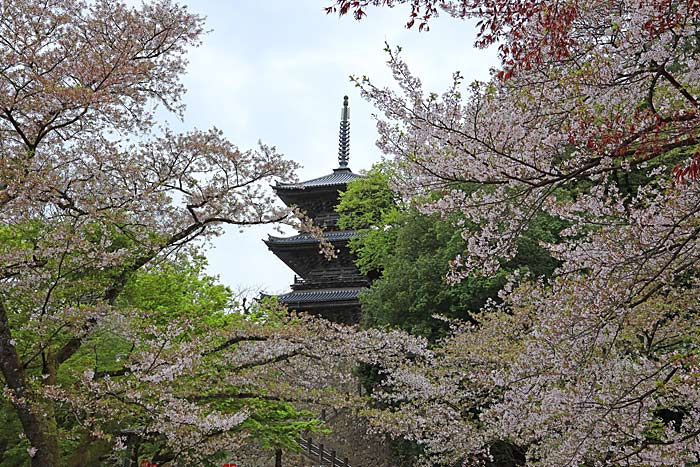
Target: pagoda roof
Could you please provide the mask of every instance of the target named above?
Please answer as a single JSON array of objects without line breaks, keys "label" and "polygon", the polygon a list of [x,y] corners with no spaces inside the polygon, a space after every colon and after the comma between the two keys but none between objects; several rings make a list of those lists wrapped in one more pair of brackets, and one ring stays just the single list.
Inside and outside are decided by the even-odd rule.
[{"label": "pagoda roof", "polygon": [[357,178],[361,178],[362,176],[354,173],[348,168],[338,168],[333,170],[333,173],[313,179],[296,183],[277,183],[274,188],[277,190],[302,190],[312,188],[322,188],[340,186],[344,185]]},{"label": "pagoda roof", "polygon": [[[264,241],[268,245],[286,245],[309,244],[319,243],[317,238],[309,234],[299,234],[291,237],[276,237],[268,234],[268,240]],[[331,242],[348,240],[358,235],[358,232],[354,231],[333,231],[329,232],[324,232],[322,237]]]},{"label": "pagoda roof", "polygon": [[278,296],[278,298],[281,302],[291,304],[311,303],[334,302],[341,302],[354,301],[358,299],[361,292],[367,288],[363,287],[354,287],[352,288],[344,288],[326,289],[310,290],[294,291]]}]

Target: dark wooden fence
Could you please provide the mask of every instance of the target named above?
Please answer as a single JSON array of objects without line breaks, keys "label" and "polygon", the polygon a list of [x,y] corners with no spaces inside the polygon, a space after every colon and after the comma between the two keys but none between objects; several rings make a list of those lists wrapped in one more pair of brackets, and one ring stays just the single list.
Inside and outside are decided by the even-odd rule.
[{"label": "dark wooden fence", "polygon": [[338,458],[335,450],[327,450],[322,443],[318,444],[314,443],[311,437],[300,437],[298,441],[302,448],[303,455],[312,461],[313,465],[316,465],[324,467],[351,467],[347,457],[342,459]]}]

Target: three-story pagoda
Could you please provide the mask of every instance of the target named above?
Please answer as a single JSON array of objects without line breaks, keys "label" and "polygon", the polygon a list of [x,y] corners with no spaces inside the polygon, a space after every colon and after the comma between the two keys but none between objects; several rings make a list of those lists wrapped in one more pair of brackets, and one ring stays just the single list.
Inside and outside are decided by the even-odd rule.
[{"label": "three-story pagoda", "polygon": [[350,129],[348,99],[345,95],[341,114],[339,152],[339,166],[328,175],[298,183],[278,183],[273,187],[281,200],[288,206],[296,206],[305,212],[315,224],[323,228],[325,237],[334,247],[338,257],[329,260],[319,252],[319,241],[310,235],[303,233],[290,237],[269,236],[265,242],[269,249],[296,273],[291,292],[278,296],[279,300],[295,311],[303,311],[322,316],[330,320],[343,323],[358,323],[361,316],[359,298],[359,293],[369,285],[368,279],[357,270],[347,243],[357,232],[338,229],[339,214],[335,212],[340,192],[346,189],[347,183],[361,176],[352,172],[348,166]]}]

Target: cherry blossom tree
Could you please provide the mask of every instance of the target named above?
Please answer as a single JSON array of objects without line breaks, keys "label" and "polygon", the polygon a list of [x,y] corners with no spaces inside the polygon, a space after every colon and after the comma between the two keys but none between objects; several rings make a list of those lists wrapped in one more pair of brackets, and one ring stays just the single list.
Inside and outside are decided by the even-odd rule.
[{"label": "cherry blossom tree", "polygon": [[[184,465],[201,464],[218,452],[233,449],[248,436],[260,433],[261,404],[268,402],[299,417],[285,402],[311,396],[308,385],[319,380],[323,367],[344,349],[372,360],[382,340],[376,332],[350,337],[351,332],[313,321],[261,319],[280,314],[263,306],[256,320],[223,318],[216,322],[175,309],[163,313],[124,302],[125,289],[141,271],[154,271],[176,255],[191,255],[193,245],[221,232],[223,225],[245,226],[290,220],[288,209],[276,205],[268,185],[274,180],[293,181],[296,165],[265,144],[254,150],[241,150],[215,129],[178,134],[155,126],[154,114],[159,107],[181,115],[184,89],[179,80],[186,67],[186,49],[198,45],[203,29],[203,19],[169,0],[156,0],[134,9],[117,0],[1,0],[0,5],[0,339],[0,368],[4,385],[3,397],[20,420],[32,466],[61,466],[61,420],[72,419],[80,451],[92,442],[119,450],[140,442],[160,443],[163,458]],[[397,354],[414,344],[419,352],[423,344],[398,335],[382,347]],[[314,423],[307,415],[296,425],[286,425],[286,439]],[[348,399],[332,388],[325,391],[338,400]],[[312,373],[308,361],[320,362]],[[317,393],[331,386],[318,383]]]},{"label": "cherry blossom tree", "polygon": [[[195,324],[190,320],[173,320],[166,326],[155,325],[142,313],[116,313],[111,309],[102,326],[84,345],[92,350],[94,342],[99,352],[105,352],[104,335],[116,336],[121,343],[122,357],[96,371],[90,368],[77,375],[80,384],[55,384],[44,388],[43,395],[80,421],[82,429],[95,439],[105,442],[114,449],[112,459],[130,456],[135,463],[138,453],[160,463],[170,462],[176,465],[206,465],[228,453],[242,462],[240,453],[254,448],[258,450],[283,447],[295,450],[298,432],[321,427],[315,415],[295,407],[341,409],[360,406],[365,400],[356,395],[352,370],[356,362],[376,363],[408,355],[421,355],[427,352],[425,342],[399,333],[363,332],[308,317],[285,317],[286,310],[270,304],[258,304],[253,312],[267,317],[267,326],[228,313],[215,321]],[[95,458],[73,456],[80,465]]]},{"label": "cherry blossom tree", "polygon": [[[454,260],[448,280],[456,282],[472,274],[492,274],[515,253],[514,246],[535,214],[544,211],[566,222],[562,243],[546,246],[563,263],[552,279],[514,277],[501,293],[505,304],[492,308],[476,326],[455,325],[455,333],[426,361],[390,368],[387,388],[379,397],[393,402],[392,409],[376,412],[377,427],[422,443],[430,454],[448,462],[484,463],[508,446],[512,465],[562,466],[625,465],[692,465],[700,461],[700,406],[698,382],[698,285],[700,189],[696,180],[698,169],[698,33],[700,9],[698,2],[667,0],[566,2],[486,0],[396,0],[339,0],[330,10],[364,16],[370,6],[411,4],[409,27],[416,20],[425,23],[438,13],[479,20],[478,45],[498,44],[503,65],[489,82],[464,87],[457,72],[453,86],[441,95],[426,92],[396,50],[389,50],[389,64],[400,91],[380,87],[365,78],[357,80],[365,96],[386,116],[379,121],[380,147],[406,170],[394,181],[398,191],[414,200],[426,214],[458,212],[479,229],[463,229],[468,250]],[[423,196],[441,190],[439,198]]]}]

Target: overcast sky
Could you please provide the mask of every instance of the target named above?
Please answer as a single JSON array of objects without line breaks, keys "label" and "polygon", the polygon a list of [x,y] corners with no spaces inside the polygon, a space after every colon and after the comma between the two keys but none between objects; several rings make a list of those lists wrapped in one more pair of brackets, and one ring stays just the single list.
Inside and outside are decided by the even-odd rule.
[{"label": "overcast sky", "polygon": [[[275,147],[287,157],[303,164],[298,176],[304,180],[327,174],[337,166],[338,128],[343,95],[349,95],[351,112],[351,143],[350,168],[357,173],[382,159],[375,145],[377,137],[373,108],[359,96],[359,92],[349,80],[349,75],[367,75],[377,84],[394,86],[386,65],[385,41],[393,46],[400,45],[411,68],[421,78],[426,89],[440,93],[449,86],[453,72],[459,70],[468,82],[489,79],[489,68],[496,65],[495,50],[473,49],[474,25],[444,16],[433,22],[428,33],[404,29],[409,10],[402,8],[370,10],[367,18],[357,23],[352,17],[327,16],[323,10],[332,0],[191,0],[186,2],[191,10],[206,17],[208,33],[201,46],[189,53],[190,65],[184,83],[188,90],[185,100],[187,108],[184,122],[174,124],[181,129],[217,127],[242,149],[256,147],[258,140]],[[236,289],[263,289],[269,293],[288,291],[294,273],[270,252],[262,241],[273,229],[261,226],[240,234],[236,228],[216,239],[208,252],[211,273],[219,275],[222,282]]]}]

